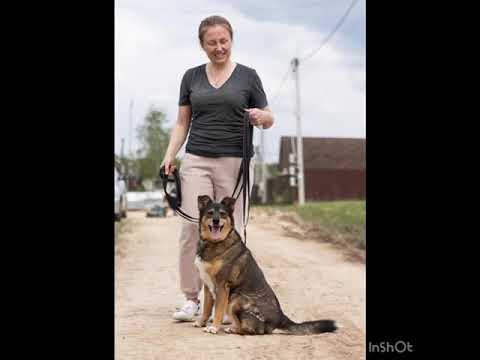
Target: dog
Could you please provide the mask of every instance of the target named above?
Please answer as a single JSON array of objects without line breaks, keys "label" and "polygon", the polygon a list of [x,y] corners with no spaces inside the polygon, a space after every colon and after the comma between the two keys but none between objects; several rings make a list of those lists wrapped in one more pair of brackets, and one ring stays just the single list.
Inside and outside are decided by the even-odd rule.
[{"label": "dog", "polygon": [[[333,320],[321,320],[296,323],[289,319],[283,312],[275,293],[267,282],[263,273],[250,251],[243,242],[235,228],[233,215],[235,199],[227,196],[219,203],[215,202],[207,195],[198,196],[199,222],[199,239],[197,246],[195,262],[204,283],[204,291],[203,312],[201,318],[193,324],[197,327],[205,327],[204,332],[216,334],[220,331],[222,320],[225,313],[229,316],[232,322],[232,326],[225,329],[226,333],[245,335],[257,335],[270,334],[276,329],[281,329],[291,334],[300,335],[315,334],[327,332],[334,332],[337,328]],[[214,305],[215,310],[212,325],[206,326]]]}]

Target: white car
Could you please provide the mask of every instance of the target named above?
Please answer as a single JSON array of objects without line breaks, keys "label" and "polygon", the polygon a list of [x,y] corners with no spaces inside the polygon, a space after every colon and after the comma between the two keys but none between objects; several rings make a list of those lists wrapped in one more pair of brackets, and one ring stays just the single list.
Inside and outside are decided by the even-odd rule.
[{"label": "white car", "polygon": [[153,190],[155,191],[151,191],[145,192],[144,209],[148,210],[154,206],[159,205],[163,206],[164,204],[164,195],[163,191],[157,190]]},{"label": "white car", "polygon": [[162,191],[146,191],[142,192],[139,191],[135,192],[127,192],[128,206],[128,210],[148,210],[153,206],[158,204],[162,204],[164,197]]},{"label": "white car", "polygon": [[127,189],[125,181],[118,171],[116,167],[114,167],[114,186],[115,190],[114,197],[114,217],[115,221],[119,221],[123,218],[127,217],[128,202],[127,201]]},{"label": "white car", "polygon": [[145,206],[146,193],[144,192],[134,192],[132,191],[127,193],[128,205],[128,210],[136,211],[137,210],[144,210]]}]

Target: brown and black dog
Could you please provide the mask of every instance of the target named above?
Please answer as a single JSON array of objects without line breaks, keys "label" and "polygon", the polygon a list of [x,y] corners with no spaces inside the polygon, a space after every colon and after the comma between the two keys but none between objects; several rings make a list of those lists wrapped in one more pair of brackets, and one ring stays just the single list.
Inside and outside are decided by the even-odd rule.
[{"label": "brown and black dog", "polygon": [[212,325],[206,327],[204,331],[211,333],[218,333],[225,312],[232,321],[232,326],[224,332],[246,335],[256,335],[271,334],[274,329],[281,329],[293,334],[301,335],[328,332],[332,332],[336,330],[335,322],[331,320],[321,320],[296,323],[291,320],[282,312],[278,299],[266,280],[263,273],[249,250],[242,241],[240,236],[235,229],[233,215],[235,198],[225,197],[220,203],[216,203],[208,196],[198,196],[198,205],[200,214],[199,223],[200,238],[197,247],[197,254],[195,262],[204,283],[204,292],[203,313],[200,319],[193,324],[198,327],[205,327],[215,305],[215,312]]}]

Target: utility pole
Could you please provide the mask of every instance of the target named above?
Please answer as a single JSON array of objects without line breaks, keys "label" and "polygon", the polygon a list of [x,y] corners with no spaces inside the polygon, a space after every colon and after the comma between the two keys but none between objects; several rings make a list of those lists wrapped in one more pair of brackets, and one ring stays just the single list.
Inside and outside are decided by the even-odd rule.
[{"label": "utility pole", "polygon": [[266,193],[267,169],[266,164],[265,143],[265,131],[261,128],[260,146],[261,158],[260,156],[261,162],[261,174],[260,185],[262,197],[262,203],[266,203],[266,197],[267,199]]},{"label": "utility pole", "polygon": [[132,156],[132,131],[133,105],[133,99],[130,100],[129,113],[129,156]]},{"label": "utility pole", "polygon": [[305,201],[304,171],[303,145],[303,141],[301,127],[300,104],[300,97],[299,74],[299,59],[295,57],[292,61],[292,69],[295,80],[296,96],[296,108],[297,130],[297,159],[298,173],[297,177],[298,183],[298,197],[299,205],[304,205]]},{"label": "utility pole", "polygon": [[124,156],[124,143],[125,139],[123,138],[121,138],[121,149],[120,156],[123,162]]}]

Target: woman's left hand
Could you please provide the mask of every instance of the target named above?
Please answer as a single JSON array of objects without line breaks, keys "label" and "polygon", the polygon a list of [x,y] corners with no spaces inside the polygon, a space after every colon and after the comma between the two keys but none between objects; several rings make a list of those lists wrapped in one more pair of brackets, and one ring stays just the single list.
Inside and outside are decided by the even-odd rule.
[{"label": "woman's left hand", "polygon": [[248,109],[244,109],[249,113],[249,120],[251,125],[259,127],[263,127],[266,128],[265,124],[266,125],[270,124],[271,120],[271,114],[269,111],[263,110],[256,108],[252,108]]}]

